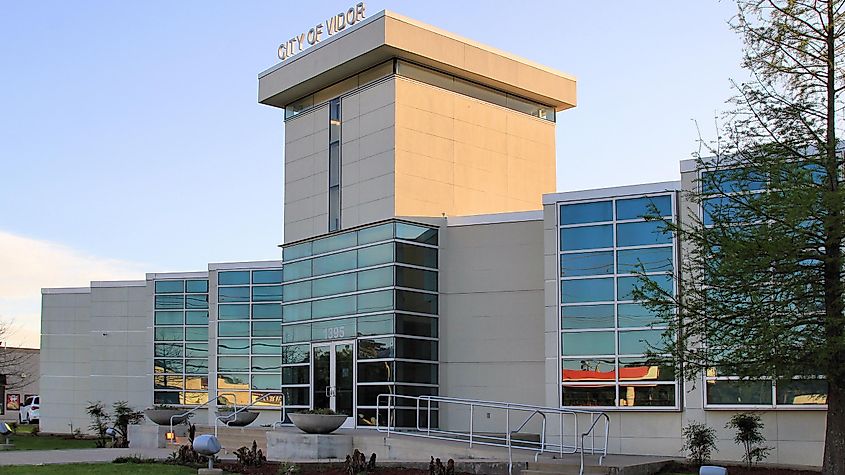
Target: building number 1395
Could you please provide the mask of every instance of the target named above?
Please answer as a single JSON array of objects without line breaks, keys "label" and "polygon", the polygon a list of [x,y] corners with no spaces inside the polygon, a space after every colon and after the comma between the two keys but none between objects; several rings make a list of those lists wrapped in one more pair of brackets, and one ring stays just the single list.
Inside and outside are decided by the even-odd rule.
[{"label": "building number 1395", "polygon": [[344,327],[330,327],[325,329],[326,335],[326,339],[334,339],[343,338],[345,335],[345,331]]}]

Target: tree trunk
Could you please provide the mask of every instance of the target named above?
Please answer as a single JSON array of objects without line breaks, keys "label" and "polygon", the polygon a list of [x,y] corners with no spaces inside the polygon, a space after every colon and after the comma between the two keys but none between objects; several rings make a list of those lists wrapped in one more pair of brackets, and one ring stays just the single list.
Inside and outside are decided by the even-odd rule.
[{"label": "tree trunk", "polygon": [[839,381],[829,381],[829,387],[827,403],[828,405],[824,454],[822,475],[845,475],[845,389]]}]

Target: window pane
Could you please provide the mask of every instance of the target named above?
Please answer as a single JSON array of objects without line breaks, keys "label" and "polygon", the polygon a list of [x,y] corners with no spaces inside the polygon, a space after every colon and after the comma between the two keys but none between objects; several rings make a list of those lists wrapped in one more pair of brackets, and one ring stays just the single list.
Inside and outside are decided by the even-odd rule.
[{"label": "window pane", "polygon": [[281,379],[280,375],[276,374],[274,375],[253,375],[251,388],[255,390],[274,390],[278,391],[281,387]]},{"label": "window pane", "polygon": [[438,231],[436,229],[399,222],[396,222],[396,238],[399,239],[418,242],[433,245],[438,245]]},{"label": "window pane", "polygon": [[618,319],[620,327],[648,327],[653,325],[662,324],[660,317],[652,312],[643,305],[639,304],[618,304]]},{"label": "window pane", "polygon": [[180,280],[173,281],[155,281],[155,294],[166,293],[184,293],[184,281]]},{"label": "window pane", "polygon": [[154,319],[156,325],[183,325],[183,311],[156,311]]},{"label": "window pane", "polygon": [[602,328],[613,328],[615,324],[614,321],[614,307],[611,303],[607,305],[586,305],[568,306],[562,307],[562,319],[561,323],[563,329]]},{"label": "window pane", "polygon": [[184,295],[155,295],[155,309],[184,309]]},{"label": "window pane", "polygon": [[252,304],[253,319],[282,319],[282,308],[281,304]]},{"label": "window pane", "polygon": [[390,337],[385,338],[365,339],[358,339],[358,359],[361,360],[369,359],[392,358],[396,355],[394,350],[395,344],[394,338]]},{"label": "window pane", "polygon": [[191,325],[208,325],[208,311],[196,311],[186,311],[186,324]]},{"label": "window pane", "polygon": [[328,229],[330,232],[335,231],[340,229],[340,220],[341,198],[340,190],[339,186],[333,186],[329,188],[329,205],[328,218],[329,222]]},{"label": "window pane", "polygon": [[627,358],[619,358],[620,381],[672,381],[676,380],[674,367],[670,359],[650,358]]},{"label": "window pane", "polygon": [[186,382],[185,387],[189,390],[208,390],[208,376],[190,376],[186,378]]},{"label": "window pane", "polygon": [[368,293],[358,295],[357,309],[358,313],[364,313],[387,310],[393,310],[393,290],[386,290],[381,291]]},{"label": "window pane", "polygon": [[208,280],[187,280],[186,283],[186,291],[189,293],[208,293]]},{"label": "window pane", "polygon": [[664,224],[660,222],[653,221],[649,222],[640,222],[617,224],[617,245],[621,247],[624,246],[632,246],[662,244],[668,244],[672,242],[671,233],[663,231]]},{"label": "window pane", "polygon": [[286,322],[291,322],[305,320],[311,318],[311,301],[297,304],[287,305],[283,307],[283,320]]},{"label": "window pane", "polygon": [[307,345],[290,345],[282,348],[282,360],[283,364],[289,364],[308,363],[310,359],[310,346],[306,344]]},{"label": "window pane", "polygon": [[401,290],[396,290],[396,309],[401,310],[421,313],[438,314],[438,299],[437,294],[427,294]]},{"label": "window pane", "polygon": [[396,357],[401,358],[436,361],[438,358],[438,345],[436,341],[428,340],[422,340],[396,337]]},{"label": "window pane", "polygon": [[208,309],[208,294],[187,294],[186,297],[186,308],[191,309]]},{"label": "window pane", "polygon": [[431,337],[438,337],[438,319],[429,317],[403,314],[396,314],[396,333],[400,334],[420,336]]},{"label": "window pane", "polygon": [[636,330],[632,331],[625,331],[619,332],[619,354],[644,354],[650,351],[659,352],[665,347],[662,336],[663,330]]},{"label": "window pane", "polygon": [[155,359],[154,362],[155,373],[176,373],[180,374],[183,373],[183,359]]},{"label": "window pane", "polygon": [[612,355],[615,353],[614,334],[612,331],[588,332],[566,333],[562,333],[562,355],[567,356],[594,355]]},{"label": "window pane", "polygon": [[354,338],[356,333],[356,319],[351,318],[318,322],[312,323],[312,340],[329,340]]},{"label": "window pane", "polygon": [[283,299],[288,302],[310,298],[312,295],[311,287],[312,285],[312,281],[305,281],[285,285],[283,292]]},{"label": "window pane", "polygon": [[615,406],[616,391],[615,386],[584,387],[572,386],[564,386],[562,397],[563,406]]},{"label": "window pane", "polygon": [[203,343],[191,342],[186,344],[186,357],[208,357],[208,343]]},{"label": "window pane", "polygon": [[438,384],[438,365],[434,364],[409,362],[396,362],[396,382]]},{"label": "window pane", "polygon": [[189,374],[208,374],[208,359],[185,359],[185,372]]},{"label": "window pane", "polygon": [[358,382],[388,382],[393,381],[394,369],[394,361],[382,361],[384,362],[366,363],[358,363]]},{"label": "window pane", "polygon": [[[218,390],[248,390],[249,388],[249,374],[218,374],[218,382],[217,384]],[[244,402],[249,399],[248,398],[244,400]]]},{"label": "window pane", "polygon": [[218,316],[220,320],[249,319],[249,305],[218,305]]},{"label": "window pane", "polygon": [[249,287],[218,287],[218,302],[222,303],[243,302],[248,302],[250,299]]},{"label": "window pane", "polygon": [[790,380],[788,381],[780,381],[777,385],[777,404],[788,405],[822,405],[827,403],[828,383],[824,380]]},{"label": "window pane", "polygon": [[181,327],[156,327],[154,331],[156,341],[179,341],[183,340],[183,333],[184,329]]},{"label": "window pane", "polygon": [[312,286],[312,293],[313,297],[317,297],[347,293],[356,291],[356,277],[355,273],[350,273],[314,280]]},{"label": "window pane", "polygon": [[358,272],[358,290],[364,290],[383,287],[388,287],[393,285],[393,267],[382,267]]},{"label": "window pane", "polygon": [[358,266],[361,268],[392,262],[394,257],[394,243],[386,243],[378,245],[362,248],[358,250]]},{"label": "window pane", "polygon": [[218,371],[223,372],[244,372],[249,371],[249,357],[232,356],[218,357]]},{"label": "window pane", "polygon": [[591,275],[614,274],[614,259],[612,251],[603,251],[601,252],[595,252],[562,254],[560,257],[560,272],[562,277],[586,276]]},{"label": "window pane", "polygon": [[169,357],[167,358],[182,357],[183,355],[183,344],[154,344],[154,356],[159,357]]},{"label": "window pane", "polygon": [[330,143],[329,150],[329,187],[335,187],[340,185],[340,146],[339,142]]},{"label": "window pane", "polygon": [[281,322],[266,321],[268,322],[257,321],[252,323],[252,333],[253,337],[278,337],[282,336]]},{"label": "window pane", "polygon": [[169,405],[176,405],[180,404],[180,392],[170,392],[154,391],[154,404]]},{"label": "window pane", "polygon": [[164,375],[159,376],[154,376],[154,389],[183,389],[183,376]]},{"label": "window pane", "polygon": [[357,234],[354,232],[346,232],[313,241],[312,250],[314,255],[357,246]]},{"label": "window pane", "polygon": [[616,378],[615,359],[562,359],[562,381],[600,381],[615,382]]},{"label": "window pane", "polygon": [[273,286],[268,286],[252,287],[252,301],[282,301],[282,286],[278,285]]},{"label": "window pane", "polygon": [[[283,248],[283,260],[287,261],[312,255],[312,242],[309,241]],[[286,263],[283,269],[283,273],[287,274]],[[287,281],[287,276],[285,276],[285,277]]]},{"label": "window pane", "polygon": [[281,269],[276,270],[257,270],[252,272],[252,278],[253,284],[277,284],[282,282],[282,275],[283,273]]},{"label": "window pane", "polygon": [[293,388],[283,388],[282,392],[284,393],[286,405],[295,406],[308,406],[310,403],[310,388],[295,387]]},{"label": "window pane", "polygon": [[312,302],[312,318],[324,318],[343,315],[354,314],[356,311],[356,296],[352,295],[353,296],[337,297],[320,300]]},{"label": "window pane", "polygon": [[394,314],[381,314],[379,315],[375,315],[363,317],[358,317],[357,328],[357,332],[358,336],[362,336],[386,334],[392,334],[394,331]]},{"label": "window pane", "polygon": [[560,230],[560,249],[564,251],[613,247],[613,230],[612,225],[602,225],[598,226],[588,226],[573,228],[564,228]]},{"label": "window pane", "polygon": [[[642,288],[642,284],[639,277],[619,277],[618,282],[617,299],[621,301],[624,300],[634,300],[633,292],[635,288]],[[670,275],[653,275],[647,277],[656,283],[663,291],[671,293],[673,288],[673,277]]]},{"label": "window pane", "polygon": [[293,367],[288,367],[282,368],[282,384],[308,384],[310,379],[309,371],[311,367],[307,366],[297,366]]},{"label": "window pane", "polygon": [[562,303],[592,302],[601,301],[614,301],[613,278],[602,278],[600,279],[565,280],[561,282],[561,293]]},{"label": "window pane", "polygon": [[656,216],[652,206],[657,208],[657,216],[665,217],[666,216],[671,216],[671,196],[659,196],[657,197],[644,197],[629,199],[617,200],[616,205],[617,220],[639,219],[645,216]]},{"label": "window pane", "polygon": [[249,271],[229,271],[225,272],[218,272],[218,285],[248,285],[250,282],[250,275]]},{"label": "window pane", "polygon": [[208,327],[186,327],[186,341],[208,341]]},{"label": "window pane", "polygon": [[438,264],[438,253],[437,249],[411,245],[396,242],[396,262],[405,263],[424,267],[437,268]]},{"label": "window pane", "polygon": [[717,405],[771,405],[772,401],[772,386],[771,381],[746,381],[722,380],[716,381],[708,380],[706,384],[707,400],[708,404]]},{"label": "window pane", "polygon": [[359,245],[391,239],[393,236],[393,223],[386,223],[384,224],[362,229],[358,231],[358,243]]},{"label": "window pane", "polygon": [[619,391],[619,405],[623,407],[645,407],[666,406],[671,407],[675,406],[675,385],[656,385],[654,386],[620,386]]},{"label": "window pane", "polygon": [[613,221],[612,201],[596,202],[564,205],[560,206],[561,224],[565,225],[609,221]]},{"label": "window pane", "polygon": [[252,354],[258,354],[277,355],[281,354],[281,339],[252,339]]},{"label": "window pane", "polygon": [[321,257],[313,259],[313,275],[319,275],[338,272],[353,269],[357,266],[356,251],[352,250],[353,251],[347,251],[336,254]]},{"label": "window pane", "polygon": [[644,271],[647,272],[667,272],[673,270],[673,258],[672,247],[662,247],[660,248],[653,248],[622,250],[617,252],[618,260],[618,274],[631,273]]},{"label": "window pane", "polygon": [[291,281],[303,278],[310,277],[312,274],[312,260],[304,260],[297,262],[284,265],[283,272],[284,281]]},{"label": "window pane", "polygon": [[406,287],[432,291],[438,291],[438,273],[433,271],[396,266],[396,285],[402,287]]},{"label": "window pane", "polygon": [[218,336],[227,337],[225,336],[240,337],[245,337],[249,336],[249,322],[218,322]]},{"label": "window pane", "polygon": [[249,339],[218,339],[218,353],[222,355],[245,354],[249,353],[250,342]]},{"label": "window pane", "polygon": [[298,324],[296,325],[288,325],[283,327],[283,343],[292,343],[310,341],[311,339],[311,324]]}]

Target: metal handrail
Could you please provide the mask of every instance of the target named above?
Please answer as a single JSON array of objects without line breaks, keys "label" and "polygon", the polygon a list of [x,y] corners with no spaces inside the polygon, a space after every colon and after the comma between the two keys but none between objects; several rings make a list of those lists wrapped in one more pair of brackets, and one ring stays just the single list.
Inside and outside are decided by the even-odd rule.
[{"label": "metal handrail", "polygon": [[[173,434],[173,424],[174,418],[179,418],[187,416],[195,412],[201,408],[205,407],[214,402],[225,396],[231,396],[236,397],[235,393],[223,393],[194,408],[190,410],[180,414],[176,414],[170,417],[170,428],[169,433]],[[175,444],[175,435],[172,443]]]},{"label": "metal handrail", "polygon": [[[513,473],[513,449],[535,451],[535,462],[541,453],[555,451],[562,455],[566,453],[572,454],[581,452],[580,475],[584,469],[585,438],[589,435],[593,436],[590,452],[596,454],[595,429],[601,418],[605,421],[605,435],[598,463],[602,464],[607,454],[609,427],[609,417],[605,412],[539,406],[526,404],[435,396],[406,396],[387,393],[377,395],[376,406],[376,429],[390,437],[391,432],[396,432],[395,423],[395,412],[398,399],[414,401],[416,416],[416,431],[402,431],[403,435],[464,442],[469,442],[470,447],[475,444],[508,448],[509,473]],[[441,404],[450,404],[469,407],[470,416],[468,432],[451,431],[431,427],[431,418],[432,402],[439,408]],[[474,414],[477,407],[505,410],[505,437],[475,434],[474,421]],[[511,435],[522,430],[537,413],[543,417],[539,444],[529,441],[521,441],[520,445],[514,446]],[[560,428],[560,440],[558,444],[547,443],[547,415],[558,415]],[[576,440],[574,446],[564,445],[564,416],[571,416]],[[530,412],[529,416],[516,430],[512,431],[510,422],[511,412]],[[588,429],[582,433],[578,430],[578,415],[590,415],[591,423]],[[387,411],[386,425],[382,425],[379,419],[382,409]],[[426,427],[420,425],[425,414]],[[387,405],[382,405],[386,397]],[[580,447],[577,441],[580,434]]]},{"label": "metal handrail", "polygon": [[215,437],[218,433],[218,422],[223,422],[228,428],[230,423],[236,419],[238,414],[254,406],[259,402],[271,396],[281,396],[281,400],[280,404],[281,414],[280,422],[274,423],[274,429],[277,423],[283,423],[286,416],[286,410],[285,397],[284,393],[279,392],[277,393],[268,393],[262,396],[239,409],[234,404],[235,411],[224,416],[216,415],[215,418],[215,423],[214,425]]}]

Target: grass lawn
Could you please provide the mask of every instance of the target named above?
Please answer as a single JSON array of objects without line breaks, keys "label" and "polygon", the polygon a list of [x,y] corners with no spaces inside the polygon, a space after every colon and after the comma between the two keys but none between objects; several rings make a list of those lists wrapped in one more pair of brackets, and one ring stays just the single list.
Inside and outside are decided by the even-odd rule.
[{"label": "grass lawn", "polygon": [[162,475],[194,475],[198,472],[194,468],[160,464],[122,464],[99,463],[95,464],[64,464],[33,466],[2,466],[2,475],[101,475],[114,474],[145,475],[149,474]]},{"label": "grass lawn", "polygon": [[67,449],[76,449],[95,448],[95,443],[93,440],[77,439],[66,439],[60,436],[41,436],[23,435],[19,430],[18,434],[11,437],[11,441],[15,446],[15,450],[44,450]]}]

